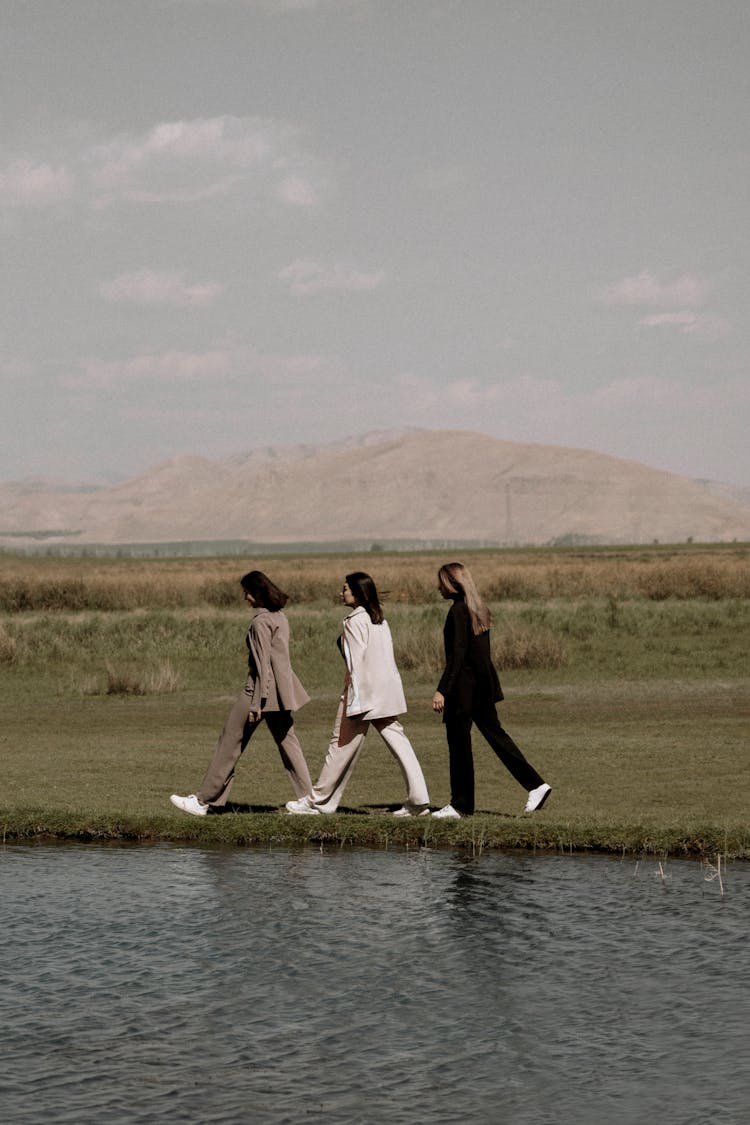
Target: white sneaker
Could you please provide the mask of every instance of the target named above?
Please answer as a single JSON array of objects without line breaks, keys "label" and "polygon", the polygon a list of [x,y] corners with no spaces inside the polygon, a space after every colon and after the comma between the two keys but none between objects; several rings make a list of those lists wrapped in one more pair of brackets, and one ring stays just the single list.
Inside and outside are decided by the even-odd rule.
[{"label": "white sneaker", "polygon": [[171,803],[183,812],[198,816],[206,816],[209,806],[200,802],[195,795],[190,795],[185,797],[174,794],[170,796]]},{"label": "white sneaker", "polygon": [[462,815],[449,804],[439,810],[432,813],[432,817],[437,818],[449,818],[460,819]]},{"label": "white sneaker", "polygon": [[401,808],[394,811],[393,816],[398,818],[416,816],[421,817],[430,815],[430,810],[428,805],[410,805],[406,804]]},{"label": "white sneaker", "polygon": [[541,809],[551,792],[551,786],[545,783],[529,792],[527,801],[524,812],[532,812]]},{"label": "white sneaker", "polygon": [[285,806],[286,810],[291,814],[304,815],[320,815],[320,811],[311,805],[307,797],[303,797],[299,799],[287,802]]}]

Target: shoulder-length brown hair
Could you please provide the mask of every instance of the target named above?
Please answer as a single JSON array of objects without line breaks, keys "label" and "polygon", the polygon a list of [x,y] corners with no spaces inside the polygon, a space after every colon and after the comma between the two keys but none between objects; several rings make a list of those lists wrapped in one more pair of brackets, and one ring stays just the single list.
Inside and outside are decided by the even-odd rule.
[{"label": "shoulder-length brown hair", "polygon": [[491,624],[491,613],[479,594],[470,571],[466,566],[458,562],[442,565],[438,573],[438,577],[441,589],[451,598],[464,600],[470,615],[473,631],[477,635],[488,631]]}]

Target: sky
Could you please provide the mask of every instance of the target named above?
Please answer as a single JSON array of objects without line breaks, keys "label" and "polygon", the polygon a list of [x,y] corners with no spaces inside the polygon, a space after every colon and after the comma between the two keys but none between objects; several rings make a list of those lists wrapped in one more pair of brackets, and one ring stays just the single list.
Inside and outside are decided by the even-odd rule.
[{"label": "sky", "polygon": [[0,6],[0,386],[0,479],[111,483],[183,453],[223,459],[261,447],[326,443],[370,432],[408,427],[475,430],[503,439],[592,449],[694,477],[750,486],[750,5],[744,0],[4,0]]}]

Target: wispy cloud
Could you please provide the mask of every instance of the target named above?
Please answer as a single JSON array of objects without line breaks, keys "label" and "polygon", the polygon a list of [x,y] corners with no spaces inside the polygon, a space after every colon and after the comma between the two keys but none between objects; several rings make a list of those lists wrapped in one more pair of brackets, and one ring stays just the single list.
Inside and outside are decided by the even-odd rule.
[{"label": "wispy cloud", "polygon": [[199,353],[172,351],[142,355],[123,360],[109,360],[89,359],[82,362],[81,373],[63,378],[63,384],[71,389],[82,389],[100,387],[110,388],[138,381],[175,382],[216,380],[225,377],[231,368],[229,356],[221,350]]},{"label": "wispy cloud", "polygon": [[706,339],[714,339],[731,331],[731,323],[723,318],[702,314],[697,314],[692,311],[684,310],[679,312],[669,313],[651,314],[638,321],[640,326],[652,328],[676,328],[683,334],[696,336]]},{"label": "wispy cloud", "polygon": [[600,290],[596,296],[599,301],[606,305],[636,308],[647,308],[658,310],[641,317],[636,324],[642,328],[672,330],[699,340],[713,340],[732,331],[731,321],[719,316],[699,311],[715,287],[714,279],[686,274],[669,283],[662,283],[651,273],[644,271],[637,275],[625,278]]},{"label": "wispy cloud", "polygon": [[317,206],[320,201],[320,191],[311,180],[300,175],[288,175],[281,180],[277,189],[277,195],[280,200],[290,206],[308,208]]},{"label": "wispy cloud", "polygon": [[319,161],[304,149],[299,132],[290,122],[253,116],[223,116],[160,122],[143,132],[120,134],[94,144],[82,145],[79,141],[67,142],[65,151],[55,165],[42,153],[21,153],[0,170],[0,206],[48,206],[62,199],[75,198],[83,204],[102,208],[125,202],[141,204],[189,204],[249,189],[256,198],[265,195],[289,207],[309,208],[320,203],[327,182]]},{"label": "wispy cloud", "polygon": [[0,206],[17,207],[43,207],[57,203],[72,196],[75,185],[74,177],[65,166],[53,167],[49,164],[22,157],[10,163],[4,170],[0,170]]},{"label": "wispy cloud", "polygon": [[652,274],[646,270],[637,275],[625,278],[601,290],[598,295],[603,303],[614,305],[637,306],[664,308],[694,308],[703,305],[714,284],[712,280],[698,277],[694,275],[685,275],[669,283],[662,283]]},{"label": "wispy cloud", "polygon": [[[105,204],[123,198],[139,202],[185,202],[229,193],[238,183],[261,175],[272,182],[279,177],[276,169],[292,159],[299,159],[296,133],[288,124],[255,117],[225,116],[159,123],[140,136],[120,136],[92,151],[88,158],[94,183],[99,193],[99,204]],[[296,202],[282,194],[284,202]]]},{"label": "wispy cloud", "polygon": [[258,9],[270,14],[302,12],[314,12],[318,10],[339,9],[344,10],[367,6],[369,0],[169,0],[174,6],[183,5],[193,7],[204,7],[241,6]]},{"label": "wispy cloud", "polygon": [[337,363],[326,357],[311,355],[287,355],[261,352],[249,345],[238,344],[196,352],[172,350],[144,354],[121,360],[88,359],[83,362],[79,372],[64,377],[61,382],[66,388],[78,391],[122,387],[141,382],[157,383],[162,385],[188,383],[214,383],[259,380],[269,385],[283,384],[290,385],[330,383],[341,378]]},{"label": "wispy cloud", "polygon": [[182,272],[159,272],[144,270],[122,275],[101,285],[100,291],[104,299],[111,303],[122,303],[149,306],[177,306],[198,307],[211,305],[223,288],[217,283],[189,284]]},{"label": "wispy cloud", "polygon": [[380,286],[386,280],[384,271],[364,272],[339,264],[330,267],[326,267],[314,261],[297,259],[278,273],[279,279],[288,283],[290,293],[295,296],[311,296],[321,292],[333,290],[353,291],[370,291]]}]

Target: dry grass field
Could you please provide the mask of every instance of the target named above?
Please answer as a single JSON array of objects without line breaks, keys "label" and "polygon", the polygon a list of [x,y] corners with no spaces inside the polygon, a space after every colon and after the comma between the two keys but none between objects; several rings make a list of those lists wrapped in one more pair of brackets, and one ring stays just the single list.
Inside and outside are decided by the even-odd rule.
[{"label": "dry grass field", "polygon": [[[434,551],[411,553],[370,552],[358,555],[317,554],[213,558],[130,558],[0,554],[0,614],[36,609],[103,610],[199,606],[228,606],[236,604],[237,580],[244,571],[255,567],[267,571],[290,595],[293,603],[336,603],[344,574],[357,568],[370,572],[390,601],[414,604],[436,601],[436,571],[443,562],[452,561],[454,554]],[[486,550],[461,552],[461,559],[470,567],[487,600],[597,597],[653,600],[703,598],[750,598],[750,544],[688,545],[621,548]]]}]

